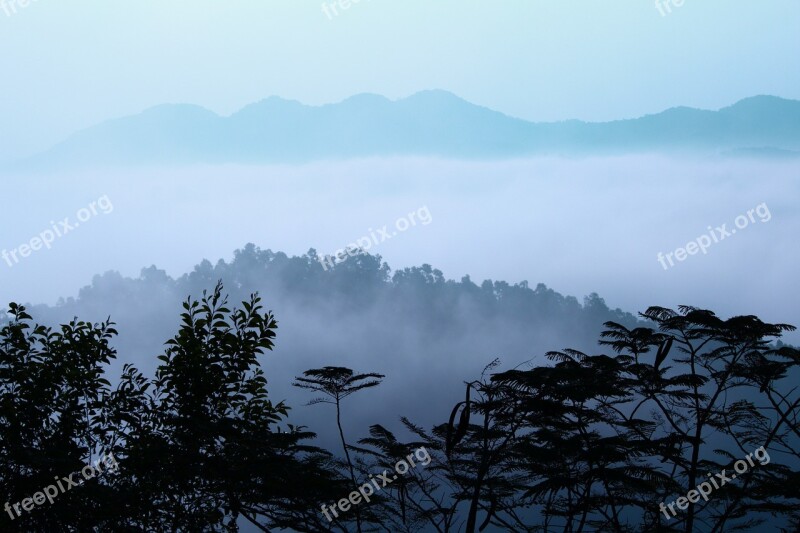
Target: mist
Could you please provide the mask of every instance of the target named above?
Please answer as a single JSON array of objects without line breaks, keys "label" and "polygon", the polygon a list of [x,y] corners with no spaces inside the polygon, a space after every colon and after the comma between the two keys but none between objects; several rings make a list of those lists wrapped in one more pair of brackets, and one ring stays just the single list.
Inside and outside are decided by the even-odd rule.
[{"label": "mist", "polygon": [[[177,278],[203,259],[222,260],[247,243],[297,256],[314,247],[321,255],[332,254],[365,236],[375,235],[370,253],[381,255],[394,269],[429,263],[449,277],[543,283],[561,293],[581,297],[597,291],[610,305],[634,312],[655,304],[670,306],[690,304],[729,314],[755,314],[767,320],[800,323],[794,298],[799,282],[789,273],[797,259],[793,238],[798,231],[798,160],[721,158],[686,159],[655,156],[574,159],[546,158],[491,162],[464,162],[418,158],[374,159],[289,166],[211,166],[124,170],[114,169],[62,174],[7,176],[0,201],[4,219],[0,249],[12,251],[68,216],[75,223],[77,212],[104,197],[114,206],[111,212],[101,210],[67,234],[16,262],[0,260],[0,300],[54,304],[59,297],[73,296],[97,274],[111,270],[137,277],[141,268],[154,265]],[[723,224],[735,229],[734,219],[765,203],[771,218],[763,222],[757,215],[744,229],[665,269],[656,256],[672,252]],[[394,222],[426,207],[431,219],[397,232]],[[377,230],[386,225],[393,235],[379,243]]]}]

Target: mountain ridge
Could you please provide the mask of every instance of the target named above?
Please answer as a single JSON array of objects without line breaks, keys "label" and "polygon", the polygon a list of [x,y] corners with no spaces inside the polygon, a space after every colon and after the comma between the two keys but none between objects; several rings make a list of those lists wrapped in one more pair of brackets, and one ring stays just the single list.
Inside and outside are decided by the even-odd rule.
[{"label": "mountain ridge", "polygon": [[249,104],[226,117],[194,104],[159,104],[132,115],[111,119],[78,132],[47,150],[17,163],[21,167],[57,167],[93,164],[277,163],[299,163],[317,160],[384,156],[429,156],[470,159],[488,159],[545,155],[586,155],[652,152],[693,152],[723,154],[758,149],[764,154],[800,151],[800,101],[765,95],[750,96],[715,111],[679,106],[639,117],[600,122],[570,120],[551,122],[531,122],[471,103],[445,90],[425,90],[395,101],[373,93],[359,93],[336,103],[314,106],[275,96]]}]

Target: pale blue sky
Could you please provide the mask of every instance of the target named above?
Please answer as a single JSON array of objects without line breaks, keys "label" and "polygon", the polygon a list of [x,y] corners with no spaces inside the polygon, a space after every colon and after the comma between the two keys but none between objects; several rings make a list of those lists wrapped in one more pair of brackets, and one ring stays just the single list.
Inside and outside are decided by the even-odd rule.
[{"label": "pale blue sky", "polygon": [[111,117],[130,114],[160,103],[196,103],[224,115],[272,94],[313,104],[334,102],[356,93],[375,92],[395,99],[429,88],[446,89],[476,103],[531,120],[585,119],[598,120],[637,116],[680,104],[715,109],[747,96],[766,93],[800,100],[800,1],[689,0],[662,17],[652,1],[528,0],[507,1],[405,0],[362,0],[330,19],[322,11],[322,0],[138,0],[134,2],[33,0],[9,16],[0,8],[0,69],[3,89],[0,104],[0,159],[43,149],[74,131]]}]

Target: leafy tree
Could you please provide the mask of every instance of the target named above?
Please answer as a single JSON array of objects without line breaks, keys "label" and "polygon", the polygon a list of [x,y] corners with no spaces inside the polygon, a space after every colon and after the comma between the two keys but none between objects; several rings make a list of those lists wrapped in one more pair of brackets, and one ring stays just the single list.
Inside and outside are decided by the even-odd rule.
[{"label": "leafy tree", "polygon": [[[309,404],[326,403],[334,405],[336,410],[336,421],[351,480],[354,488],[358,488],[354,467],[348,448],[341,422],[341,401],[352,394],[361,390],[377,386],[385,376],[377,373],[354,374],[350,368],[328,366],[323,368],[307,370],[303,373],[304,377],[296,377],[293,385],[300,388],[314,391],[323,394],[323,397],[313,399]],[[359,507],[355,508],[358,532],[362,531]]]},{"label": "leafy tree", "polygon": [[[601,344],[610,346],[617,354],[590,356],[574,350],[547,353],[556,365],[494,374],[489,382],[472,383],[479,401],[468,398],[456,406],[447,425],[447,459],[453,472],[473,472],[457,485],[473,490],[465,531],[472,532],[477,527],[476,510],[485,512],[479,530],[491,523],[512,531],[528,531],[531,515],[521,518],[518,512],[535,510],[542,530],[558,527],[568,531],[696,531],[701,523],[710,531],[761,528],[769,515],[783,517],[784,525],[796,520],[800,493],[797,488],[799,397],[790,384],[800,365],[800,351],[770,343],[792,326],[766,323],[750,315],[723,320],[709,311],[682,306],[678,312],[654,306],[641,315],[657,327],[629,329],[617,323],[607,321]],[[667,518],[660,504],[684,496],[707,479],[706,474],[734,470],[735,464],[761,445],[795,461],[754,465],[738,481],[720,486],[708,501],[690,502],[685,514]]]},{"label": "leafy tree", "polygon": [[[788,385],[790,372],[796,373],[800,362],[800,352],[789,348],[775,349],[769,344],[794,326],[764,323],[755,316],[737,316],[724,321],[710,311],[683,305],[678,311],[652,306],[641,316],[655,323],[658,329],[641,328],[630,331],[619,324],[609,323],[603,343],[631,358],[630,373],[638,400],[629,420],[641,409],[651,407],[656,426],[653,438],[675,446],[665,451],[656,469],[669,474],[678,486],[665,485],[662,495],[665,500],[684,495],[706,479],[706,474],[733,470],[735,462],[762,445],[769,449],[777,444],[791,450],[798,450],[797,416],[800,399]],[[715,532],[737,527],[760,527],[768,514],[784,514],[797,508],[799,491],[773,491],[769,487],[791,486],[794,475],[774,463],[756,467],[740,478],[741,484],[725,484],[709,502],[690,503],[685,516],[677,519],[687,532],[694,531],[700,519]],[[670,346],[676,354],[669,360]],[[651,362],[648,355],[655,350],[655,356]],[[771,492],[776,498],[766,498]]]},{"label": "leafy tree", "polygon": [[337,475],[329,453],[303,443],[315,434],[290,424],[280,427],[289,410],[283,403],[274,404],[267,398],[266,381],[256,357],[272,347],[277,325],[271,313],[262,313],[259,299],[255,294],[238,309],[228,309],[220,284],[200,301],[186,300],[180,331],[168,344],[154,381],[127,364],[119,384],[114,391],[103,377],[104,367],[115,354],[108,341],[116,333],[110,322],[97,325],[74,321],[55,331],[33,324],[24,307],[10,304],[10,321],[0,329],[0,473],[5,499],[13,504],[53,483],[53,477],[78,471],[102,451],[118,457],[118,471],[62,494],[52,503],[16,518],[4,529],[29,531],[76,530],[193,531],[235,531],[241,518],[266,531],[274,527],[319,532],[327,528],[316,512],[317,502],[341,493],[344,480]]},{"label": "leafy tree", "polygon": [[402,442],[387,428],[377,424],[370,427],[370,436],[359,440],[360,447],[351,447],[358,453],[364,479],[369,472],[393,471],[400,461],[406,461],[408,456],[424,447],[431,459],[424,469],[414,468],[399,476],[388,488],[372,496],[376,519],[384,530],[410,532],[432,530],[439,532],[450,531],[459,520],[457,512],[458,502],[450,502],[450,494],[454,491],[447,478],[447,470],[443,467],[446,463],[439,458],[443,453],[443,436],[430,434],[403,417],[401,421],[408,432],[418,436],[421,440]]},{"label": "leafy tree", "polygon": [[[290,425],[286,431],[277,426],[288,414],[288,406],[268,400],[265,377],[257,359],[264,350],[272,350],[277,324],[271,313],[263,313],[257,294],[242,303],[243,309],[229,309],[220,283],[211,294],[204,293],[201,301],[186,300],[180,331],[168,344],[152,384],[129,366],[115,394],[110,398],[109,421],[120,429],[113,444],[119,449],[121,469],[129,473],[119,487],[135,502],[126,516],[144,530],[237,530],[240,517],[267,532],[271,527],[294,527],[300,531],[316,531],[320,521],[310,510],[317,494],[306,487],[314,484],[324,495],[334,487],[335,476],[327,475],[325,454],[319,449],[301,443],[315,434]],[[316,483],[307,482],[316,476]]]},{"label": "leafy tree", "polygon": [[[110,384],[103,377],[103,366],[116,356],[108,341],[116,334],[111,321],[95,325],[74,320],[56,331],[31,323],[32,318],[22,306],[12,303],[9,309],[11,321],[0,329],[0,498],[12,506],[53,484],[55,476],[59,479],[79,471],[103,451],[103,428],[97,418]],[[106,483],[95,477],[60,495],[45,508],[38,506],[27,512],[18,507],[13,511],[5,509],[2,530],[43,531],[88,529],[94,525],[95,513],[110,496]]]}]

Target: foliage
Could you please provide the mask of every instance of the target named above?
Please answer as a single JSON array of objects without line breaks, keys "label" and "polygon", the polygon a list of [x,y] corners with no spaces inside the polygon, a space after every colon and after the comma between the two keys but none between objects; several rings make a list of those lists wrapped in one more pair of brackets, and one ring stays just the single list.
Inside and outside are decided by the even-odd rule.
[{"label": "foliage", "polygon": [[[154,378],[127,364],[115,388],[105,378],[105,368],[116,355],[111,343],[116,333],[113,323],[90,324],[76,319],[55,330],[36,325],[24,307],[11,303],[8,320],[0,329],[0,487],[6,502],[19,502],[51,484],[54,477],[76,472],[102,454],[113,454],[119,466],[14,519],[4,518],[3,531],[236,531],[244,523],[263,531],[485,531],[667,531],[795,530],[800,523],[800,395],[795,384],[800,373],[800,352],[777,339],[792,326],[766,323],[751,315],[722,319],[709,311],[686,306],[675,310],[653,307],[641,314],[643,327],[607,321],[599,343],[612,353],[591,355],[572,349],[546,353],[551,365],[501,371],[495,359],[478,379],[466,383],[463,399],[440,414],[445,421],[427,429],[403,417],[398,428],[383,420],[355,445],[348,444],[342,428],[342,399],[379,385],[385,376],[332,366],[305,371],[293,384],[322,395],[311,402],[334,404],[344,460],[311,444],[316,434],[289,423],[289,406],[270,400],[260,358],[273,349],[278,323],[255,294],[231,309],[219,282],[212,292],[184,302],[178,333],[166,343]],[[420,447],[426,447],[432,462],[409,470],[365,502],[328,523],[319,506],[340,501],[372,475],[389,470]],[[668,519],[660,505],[686,495],[711,474],[727,470],[762,445],[772,460],[759,464]],[[444,283],[436,272],[400,273],[398,284]]]}]

